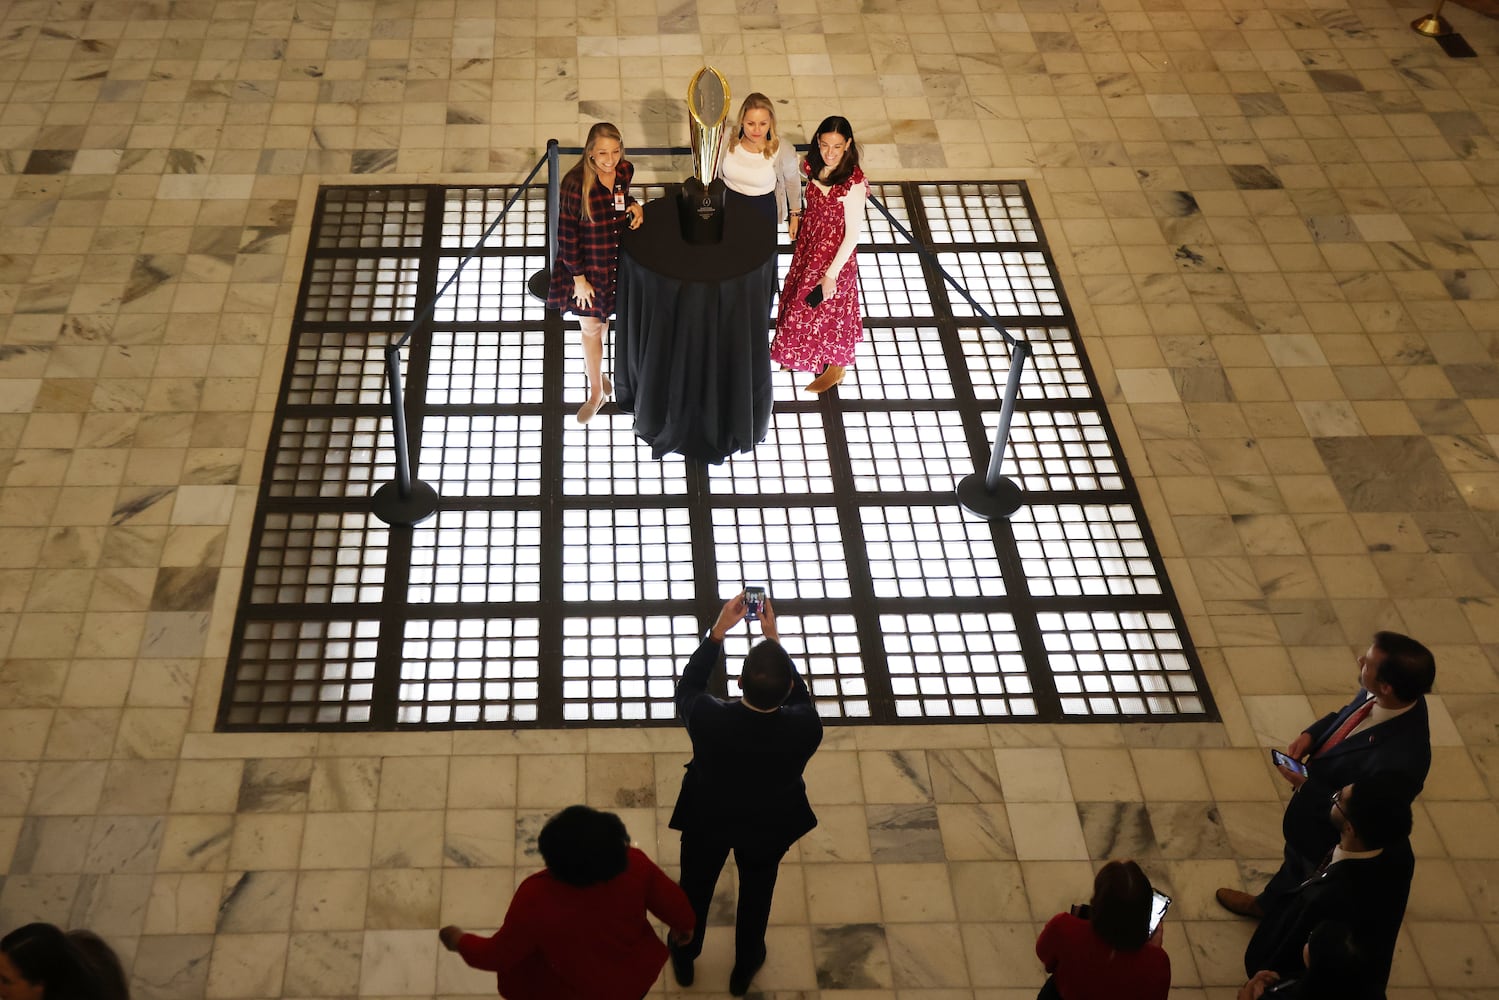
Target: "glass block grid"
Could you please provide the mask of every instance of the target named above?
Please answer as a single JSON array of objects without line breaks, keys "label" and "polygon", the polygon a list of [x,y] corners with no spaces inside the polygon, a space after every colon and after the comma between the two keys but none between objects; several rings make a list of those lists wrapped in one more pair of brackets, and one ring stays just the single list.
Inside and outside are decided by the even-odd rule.
[{"label": "glass block grid", "polygon": [[1035,244],[1039,239],[1039,229],[1030,211],[1023,185],[1016,182],[987,182],[971,184],[938,184],[923,192],[922,205],[933,243],[960,243]]},{"label": "glass block grid", "polygon": [[875,410],[845,414],[844,427],[847,437],[849,465],[854,488],[862,492],[899,493],[924,492],[952,492],[959,480],[986,458],[981,454],[976,456],[968,442],[960,413],[952,410]]},{"label": "glass block grid", "polygon": [[427,482],[443,496],[536,496],[541,492],[542,461],[542,417],[538,414],[434,414],[423,423],[418,478]]},{"label": "glass block grid", "polygon": [[410,322],[415,316],[419,261],[412,258],[313,258],[309,261],[311,273],[304,292],[301,318],[307,322]]},{"label": "glass block grid", "polygon": [[381,405],[386,398],[384,348],[399,337],[399,332],[373,333],[365,331],[343,332],[303,332],[298,336],[292,359],[290,381],[285,398],[289,405]]},{"label": "glass block grid", "polygon": [[483,331],[440,331],[433,334],[425,397],[431,405],[471,405],[486,406],[541,403],[543,367],[545,348],[544,336],[541,330],[496,330]]},{"label": "glass block grid", "polygon": [[691,570],[692,536],[687,509],[679,507],[660,508],[586,508],[565,510],[562,515],[562,593],[564,601],[612,604],[634,601],[690,600],[694,595]]},{"label": "glass block grid", "polygon": [[847,555],[837,510],[832,507],[771,507],[727,506],[712,510],[712,532],[720,580],[767,586],[774,598],[785,600],[835,598],[849,599],[851,591],[847,575]]},{"label": "glass block grid", "polygon": [[315,242],[316,249],[416,247],[420,245],[425,231],[428,187],[392,188],[347,188],[329,189],[324,199]]},{"label": "glass block grid", "polygon": [[458,271],[462,256],[446,257],[441,261],[437,278],[438,287],[445,286],[456,271],[457,276],[435,308],[434,317],[439,323],[493,323],[503,321],[540,321],[545,313],[544,304],[528,293],[527,282],[532,274],[545,267],[546,261],[543,255],[475,256]]},{"label": "glass block grid", "polygon": [[681,668],[699,643],[696,622],[691,616],[658,616],[644,615],[594,618],[568,617],[562,622],[561,693],[564,721],[571,723],[594,722],[668,722],[674,719],[674,691]]},{"label": "glass block grid", "polygon": [[299,512],[269,511],[263,519],[251,599],[256,604],[351,603],[380,601],[384,587],[384,571],[389,532],[387,524],[365,511]]},{"label": "glass block grid", "polygon": [[679,455],[664,456],[662,460],[652,459],[650,447],[635,435],[631,416],[606,406],[586,427],[575,422],[564,422],[561,459],[562,471],[562,492],[569,496],[601,497],[631,495],[683,495],[688,491],[686,461]]},{"label": "glass block grid", "polygon": [[[1064,326],[1034,327],[1011,327],[1010,333],[1031,346],[1031,356],[1022,371],[1019,399],[1023,401],[1055,400],[1087,400],[1095,398],[1092,381],[1072,331]],[[964,357],[964,368],[969,373],[975,397],[986,400],[1002,401],[1007,381],[1012,355],[1008,345],[997,332],[987,327],[960,329],[959,337]]]},{"label": "glass block grid", "polygon": [[373,414],[366,416],[302,416],[289,414],[282,422],[273,442],[274,461],[268,477],[271,495],[279,497],[318,498],[359,498],[371,496],[381,486],[395,477],[395,459],[390,417]]},{"label": "glass block grid", "polygon": [[721,465],[709,468],[710,488],[716,494],[828,494],[834,490],[833,464],[828,449],[822,414],[814,411],[783,411],[772,413],[772,426],[765,442],[751,452],[732,456]]},{"label": "glass block grid", "polygon": [[544,189],[530,188],[517,200],[485,244],[478,243],[495,219],[496,215],[515,194],[515,186],[506,187],[450,188],[444,193],[441,244],[444,250],[465,250],[482,246],[488,248],[534,246],[546,241],[546,198]]},{"label": "glass block grid", "polygon": [[[981,251],[940,252],[936,255],[941,266],[965,288],[987,313],[1000,319],[1062,318],[1064,313],[1059,290],[1051,270],[1047,254],[1043,251],[985,250]],[[972,306],[960,296],[955,296],[952,304],[954,316],[972,317],[977,315]]]},{"label": "glass block grid", "polygon": [[1092,717],[1195,714],[1205,711],[1205,703],[1171,614],[1164,610],[1137,612],[1084,611],[1040,614],[1037,620],[1047,650],[1048,662],[1061,696],[1062,710],[1067,715]]},{"label": "glass block grid", "polygon": [[407,597],[412,603],[535,603],[541,599],[540,578],[541,512],[533,510],[447,510],[414,527]]},{"label": "glass block grid", "polygon": [[335,619],[304,621],[252,619],[242,624],[234,672],[227,676],[220,712],[224,722],[232,727],[277,728],[345,724],[364,725],[371,722],[380,622]]},{"label": "glass block grid", "polygon": [[1022,507],[1010,520],[1027,585],[1032,594],[1063,597],[1108,595],[1115,596],[1158,595],[1163,591],[1132,504],[1047,504],[1035,503]]},{"label": "glass block grid", "polygon": [[990,525],[981,520],[965,517],[956,506],[945,505],[861,507],[859,519],[863,529],[864,547],[876,598],[902,598],[1001,597],[1006,593]]},{"label": "glass block grid", "polygon": [[[584,428],[572,418],[585,393],[576,320],[548,314],[525,290],[545,256],[544,188],[529,189],[401,352],[415,476],[439,493],[438,513],[416,527],[390,527],[371,514],[370,495],[393,482],[396,467],[381,354],[470,251],[514,188],[327,188],[320,197],[262,484],[218,722],[225,729],[364,729],[675,725],[672,695],[681,670],[724,600],[746,585],[768,586],[783,641],[804,672],[823,717],[843,724],[1213,719],[1216,712],[1023,182],[879,182],[874,193],[1030,349],[1002,469],[1025,490],[1021,510],[993,524],[962,512],[955,484],[986,467],[1011,353],[1004,340],[873,210],[858,260],[866,334],[847,382],[819,398],[803,392],[810,374],[774,371],[771,431],[754,450],[713,466],[672,456],[657,462],[612,401]],[[734,698],[749,630],[731,633],[715,689]],[[783,240],[777,262],[783,276],[793,248]]]},{"label": "glass block grid", "polygon": [[[1017,480],[1026,491],[1033,493],[1077,491],[1122,491],[1125,487],[1121,464],[1108,434],[1103,413],[1095,410],[1017,410],[1011,422],[1003,474]],[[985,415],[986,440],[991,441],[998,423],[998,411]]]},{"label": "glass block grid", "polygon": [[533,723],[539,718],[538,703],[541,686],[539,623],[535,618],[507,617],[421,620],[406,621],[400,655],[397,723],[408,725],[426,724]]},{"label": "glass block grid", "polygon": [[1013,617],[1007,613],[883,614],[880,621],[886,640],[887,661],[896,716],[903,719],[927,718],[949,720],[1038,716],[1038,705]]},{"label": "glass block grid", "polygon": [[940,328],[934,324],[927,326],[874,327],[866,329],[863,343],[859,347],[857,377],[846,381],[839,388],[840,398],[852,400],[887,400],[896,401],[949,400],[954,397],[954,388]]},{"label": "glass block grid", "polygon": [[[871,203],[867,208],[867,215],[865,239],[868,243],[878,246],[905,247],[910,248],[908,244],[883,213]],[[912,231],[912,222],[901,185],[870,182],[871,195],[889,211],[890,215],[908,232]]]}]

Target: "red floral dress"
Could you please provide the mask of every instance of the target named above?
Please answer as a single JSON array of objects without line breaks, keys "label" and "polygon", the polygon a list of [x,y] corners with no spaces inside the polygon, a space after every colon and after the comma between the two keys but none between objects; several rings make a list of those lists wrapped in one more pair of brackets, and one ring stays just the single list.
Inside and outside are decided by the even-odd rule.
[{"label": "red floral dress", "polygon": [[769,350],[772,361],[798,371],[819,372],[827,365],[852,366],[863,331],[859,305],[857,252],[850,256],[837,276],[835,293],[813,308],[804,302],[808,293],[818,285],[834,259],[845,235],[845,209],[843,201],[856,186],[863,186],[866,197],[868,181],[857,167],[851,177],[825,192],[817,183],[807,183],[806,207],[781,296],[776,331]]},{"label": "red floral dress", "polygon": [[[595,183],[590,193],[591,222],[581,218],[581,174],[569,173],[562,181],[559,192],[558,245],[547,297],[547,308],[607,320],[615,307],[620,236],[627,217],[624,211],[615,209],[615,191],[622,192],[626,206],[637,202],[629,193],[634,165],[622,159],[616,166],[613,189]],[[575,275],[584,274],[594,291],[591,308],[582,308],[573,299]]]}]

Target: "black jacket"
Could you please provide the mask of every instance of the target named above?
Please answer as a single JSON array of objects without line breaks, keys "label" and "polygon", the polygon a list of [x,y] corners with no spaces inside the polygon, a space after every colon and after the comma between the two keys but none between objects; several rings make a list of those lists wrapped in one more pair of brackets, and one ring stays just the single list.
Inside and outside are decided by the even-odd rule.
[{"label": "black jacket", "polygon": [[784,704],[774,713],[759,713],[736,701],[724,701],[707,693],[707,684],[720,658],[721,644],[706,638],[690,658],[676,689],[675,703],[692,741],[693,751],[669,825],[673,829],[722,837],[738,845],[786,849],[818,823],[807,799],[802,772],[821,741],[822,725],[803,678],[794,673],[794,688]]},{"label": "black jacket", "polygon": [[1287,845],[1314,865],[1337,843],[1337,834],[1329,819],[1332,793],[1383,770],[1395,772],[1411,780],[1413,795],[1422,787],[1431,762],[1429,718],[1424,696],[1406,713],[1350,736],[1319,758],[1316,754],[1323,742],[1370,696],[1362,690],[1349,704],[1317,721],[1304,731],[1313,735],[1312,755],[1307,762],[1308,778],[1290,799],[1283,818],[1283,831]]},{"label": "black jacket", "polygon": [[1374,858],[1341,860],[1288,894],[1273,901],[1251,939],[1245,955],[1246,973],[1251,976],[1260,969],[1273,969],[1284,978],[1294,978],[1305,973],[1302,950],[1314,926],[1327,919],[1347,922],[1366,962],[1367,984],[1373,995],[1382,997],[1408,898],[1415,863],[1409,841],[1387,848]]}]

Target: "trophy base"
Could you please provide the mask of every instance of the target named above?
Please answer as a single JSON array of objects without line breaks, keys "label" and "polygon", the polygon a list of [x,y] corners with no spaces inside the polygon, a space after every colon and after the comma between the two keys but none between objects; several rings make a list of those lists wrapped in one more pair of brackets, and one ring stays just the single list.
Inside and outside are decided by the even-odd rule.
[{"label": "trophy base", "polygon": [[691,177],[684,182],[677,201],[678,213],[682,236],[685,242],[694,245],[707,245],[720,243],[723,238],[725,214],[725,187],[722,179],[715,179],[706,186],[696,177]]}]

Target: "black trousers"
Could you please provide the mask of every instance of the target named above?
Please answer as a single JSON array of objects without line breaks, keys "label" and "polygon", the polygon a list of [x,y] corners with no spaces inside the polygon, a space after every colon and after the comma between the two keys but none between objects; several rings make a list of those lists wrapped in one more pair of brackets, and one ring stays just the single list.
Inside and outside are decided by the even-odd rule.
[{"label": "black trousers", "polygon": [[790,847],[737,844],[730,839],[702,833],[682,832],[680,884],[696,913],[697,930],[692,941],[680,949],[680,953],[696,959],[702,950],[710,906],[717,882],[729,854],[733,852],[739,879],[739,887],[735,926],[735,966],[742,967],[756,965],[766,956],[765,938],[780,861]]}]

